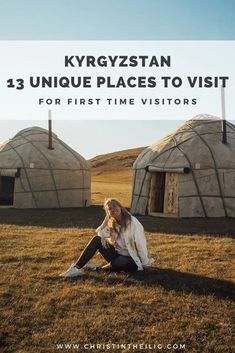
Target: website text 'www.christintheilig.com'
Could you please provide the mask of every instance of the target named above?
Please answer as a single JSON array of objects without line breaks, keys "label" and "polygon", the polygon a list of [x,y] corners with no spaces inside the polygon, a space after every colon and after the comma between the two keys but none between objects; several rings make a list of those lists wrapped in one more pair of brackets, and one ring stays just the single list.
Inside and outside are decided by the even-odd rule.
[{"label": "website text 'www.christintheilig.com'", "polygon": [[57,343],[55,347],[59,350],[71,350],[90,351],[101,350],[106,351],[123,350],[123,349],[132,351],[136,352],[143,351],[163,351],[161,352],[168,351],[177,351],[182,350],[183,352],[186,348],[186,345],[183,343],[177,343],[159,344],[151,343],[153,344],[147,343]]}]

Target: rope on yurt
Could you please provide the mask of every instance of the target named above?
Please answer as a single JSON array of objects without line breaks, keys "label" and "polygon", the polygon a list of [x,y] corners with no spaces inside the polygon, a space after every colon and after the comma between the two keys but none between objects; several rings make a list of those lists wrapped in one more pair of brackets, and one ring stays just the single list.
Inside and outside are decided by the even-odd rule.
[{"label": "rope on yurt", "polygon": [[227,124],[231,130],[233,130],[235,133],[235,128],[231,123],[227,122]]},{"label": "rope on yurt", "polygon": [[137,195],[137,199],[136,206],[138,204],[139,200],[142,195],[141,196],[142,191],[146,176],[147,176],[147,172],[145,168],[144,171],[145,169],[145,174],[142,180],[142,183],[140,189],[139,194],[135,194],[136,197]]},{"label": "rope on yurt", "polygon": [[30,143],[43,157],[44,157],[48,163],[49,168],[48,169],[51,175],[52,180],[54,185],[57,201],[59,208],[61,207],[59,199],[58,192],[54,176],[52,169],[52,168],[51,164],[49,160],[46,156],[38,147],[34,145],[33,141],[30,140],[23,136],[21,137]]},{"label": "rope on yurt", "polygon": [[[30,131],[31,128],[24,130],[23,134],[16,133],[18,134],[14,135],[18,137],[14,137],[8,141],[7,142],[8,144],[12,141],[16,142],[22,140],[22,137],[25,137],[24,134]],[[26,136],[41,135],[45,135],[45,132],[41,132],[39,129],[37,132],[32,133],[28,133]],[[22,146],[27,144],[28,142],[28,140],[25,141],[27,142],[23,142],[14,147],[17,148],[18,148]],[[8,148],[3,151],[0,151],[2,153],[9,151],[12,148]],[[34,142],[42,142],[42,140],[34,140]]]},{"label": "rope on yurt", "polygon": [[[65,149],[71,153],[79,163],[81,171],[82,170],[89,170],[87,169],[82,168],[80,159],[79,158],[77,155],[77,152],[73,151],[72,148],[71,148],[67,145],[61,140],[58,138],[56,139],[63,145]],[[82,155],[81,157],[83,158]]]},{"label": "rope on yurt", "polygon": [[[207,215],[205,207],[202,199],[200,193],[198,184],[196,178],[195,174],[194,174],[191,162],[185,153],[180,147],[180,145],[181,145],[193,138],[195,136],[192,136],[185,140],[181,142],[177,143],[177,141],[175,137],[180,132],[176,132],[171,136],[171,140],[174,142],[174,146],[172,146],[166,150],[163,151],[151,161],[152,162],[159,158],[161,155],[171,150],[173,151],[176,148],[182,153],[188,162],[191,169],[194,182],[198,195],[201,205],[202,209],[204,213],[205,217],[207,217]],[[190,131],[186,130],[188,132],[192,132],[194,131]],[[185,134],[185,131],[184,132]]]},{"label": "rope on yurt", "polygon": [[167,162],[174,150],[173,147],[170,152],[165,161],[163,168],[164,168]]},{"label": "rope on yurt", "polygon": [[[85,169],[81,164],[81,162],[75,151],[64,143],[63,141],[58,138],[56,139],[63,145],[66,150],[70,152],[79,163],[80,167],[80,169],[82,172],[83,186],[83,190],[88,189],[86,188],[85,187],[85,182],[84,171],[89,171],[89,169]],[[86,200],[85,199],[84,190],[82,193],[82,203],[84,204],[88,201]],[[83,158],[82,155],[81,158]]]},{"label": "rope on yurt", "polygon": [[135,165],[136,160],[139,158],[143,159],[143,157],[151,151],[148,146],[146,149],[142,151],[135,161],[134,163]]},{"label": "rope on yurt", "polygon": [[[172,139],[174,143],[174,146],[172,146],[166,150],[165,150],[158,154],[158,156],[157,156],[150,161],[153,162],[161,155],[169,151],[173,152],[173,150],[177,147],[180,151],[180,149],[178,146],[184,143],[192,138],[193,137],[188,138],[188,139],[181,142],[177,144],[176,145],[176,140],[174,139],[174,135],[178,134],[177,133],[170,137],[172,138],[169,139]],[[139,194],[137,194],[133,192],[133,196],[137,196],[137,200],[136,205],[138,204],[141,194],[142,190],[145,180],[145,179],[147,175],[147,170],[145,173],[144,179],[143,177],[142,182]],[[206,217],[206,212],[202,200],[200,200],[202,205],[203,210]],[[135,190],[135,183],[134,186],[133,190]],[[197,189],[198,189],[198,185],[196,184]],[[146,196],[148,199],[149,194]],[[189,163],[192,168],[190,161]],[[194,175],[193,177],[195,177]],[[135,180],[136,182],[136,179]],[[150,193],[150,190],[149,191]],[[200,196],[199,197],[200,199]]]},{"label": "rope on yurt", "polygon": [[[4,153],[10,151],[12,148],[12,146],[8,147],[10,148],[5,148],[4,146],[4,151],[0,151],[0,153]],[[15,147],[16,148],[20,147],[28,143],[26,142],[20,144]],[[7,143],[9,146],[11,141],[11,140],[10,139]],[[15,140],[14,141],[15,143]]]},{"label": "rope on yurt", "polygon": [[36,208],[38,208],[37,202],[33,191],[32,188],[30,181],[30,179],[28,175],[24,161],[20,154],[17,152],[16,148],[13,147],[9,141],[8,143],[16,154],[17,154],[20,159],[23,166],[23,168],[25,172],[26,179],[28,183],[29,188],[32,195],[33,200]]},{"label": "rope on yurt", "polygon": [[[141,196],[142,189],[145,181],[146,175],[147,177],[147,172],[145,168],[136,168],[134,172],[134,179],[132,195],[131,205],[132,205],[134,196],[137,196],[136,206],[135,209],[136,209],[140,198],[142,195]],[[145,169],[145,174],[143,180],[142,178],[142,183],[140,188],[140,192],[138,193],[139,194],[135,193],[136,183],[137,175],[137,171],[142,170],[140,169]],[[137,158],[141,157],[142,158],[151,151],[148,146]],[[148,195],[146,196],[148,199],[149,194],[148,192]],[[163,153],[165,152],[167,151],[163,151]],[[167,149],[170,150],[171,148]],[[155,160],[154,158],[152,161]],[[150,190],[149,191],[150,193]]]},{"label": "rope on yurt", "polygon": [[[80,187],[82,188],[76,187],[72,187],[74,188],[61,188],[58,190],[62,191],[77,190],[81,190],[84,188]],[[54,187],[53,189],[39,190],[34,191],[36,192],[48,192],[55,191]],[[30,191],[19,191],[16,193],[25,193],[23,192],[27,193],[27,192],[29,193]],[[86,189],[88,189],[87,187]]]},{"label": "rope on yurt", "polygon": [[[194,173],[192,165],[190,160],[186,154],[179,146],[179,144],[175,146],[177,147],[175,148],[179,149],[179,150],[184,156],[187,160],[191,169],[192,174],[194,183],[198,194],[197,196],[198,196],[201,204],[202,210],[203,208],[204,216],[207,218],[208,217],[206,211],[202,198],[200,192],[199,187],[197,182],[196,177]],[[173,139],[175,140],[174,136]]]},{"label": "rope on yurt", "polygon": [[132,207],[134,197],[134,193],[136,180],[136,173],[137,175],[136,170],[134,170],[133,181],[132,186],[133,184],[132,190],[131,205]]},{"label": "rope on yurt", "polygon": [[[164,150],[160,153],[154,158],[150,161],[153,162],[163,154],[176,147],[181,145],[182,144],[191,140],[194,136],[194,134],[186,139],[180,142],[179,142],[173,146],[169,147],[169,148]],[[183,129],[185,130],[178,131],[178,129],[170,135],[168,135],[169,139],[172,140],[175,136],[183,134],[185,134],[185,132],[193,132],[193,130],[187,129]],[[189,120],[187,123],[187,127],[192,127],[192,126],[191,122],[194,120]],[[209,121],[206,123],[211,123],[211,121]],[[184,124],[181,126],[185,126],[185,122]],[[202,125],[201,123],[200,125]]]},{"label": "rope on yurt", "polygon": [[220,195],[221,199],[222,197],[222,202],[226,218],[227,217],[228,217],[227,211],[226,207],[223,193],[219,177],[217,164],[212,151],[209,145],[206,141],[198,132],[194,130],[195,134],[198,136],[208,149],[211,155],[212,160],[213,160],[215,171],[217,181],[219,189]]},{"label": "rope on yurt", "polygon": [[[189,137],[189,138],[176,144],[176,145],[170,147],[159,153],[156,157],[151,160],[152,163],[162,155],[167,152],[179,146],[192,139],[192,137]],[[175,133],[174,137],[176,135]],[[172,136],[171,139],[173,138]]]}]

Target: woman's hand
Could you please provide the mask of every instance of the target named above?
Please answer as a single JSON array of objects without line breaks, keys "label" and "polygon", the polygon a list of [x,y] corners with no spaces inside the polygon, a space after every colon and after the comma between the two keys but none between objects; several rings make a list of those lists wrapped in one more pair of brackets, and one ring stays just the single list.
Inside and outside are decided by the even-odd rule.
[{"label": "woman's hand", "polygon": [[110,246],[107,240],[106,239],[101,237],[101,243],[104,248],[108,248]]},{"label": "woman's hand", "polygon": [[98,234],[101,238],[101,243],[104,248],[110,247],[109,246],[109,242],[108,244],[107,238],[111,237],[110,236],[110,229],[108,227],[104,227],[104,228],[99,230],[98,233]]},{"label": "woman's hand", "polygon": [[151,266],[155,261],[155,259],[151,257],[151,259],[150,257],[148,263],[143,266],[145,267],[151,267]]}]

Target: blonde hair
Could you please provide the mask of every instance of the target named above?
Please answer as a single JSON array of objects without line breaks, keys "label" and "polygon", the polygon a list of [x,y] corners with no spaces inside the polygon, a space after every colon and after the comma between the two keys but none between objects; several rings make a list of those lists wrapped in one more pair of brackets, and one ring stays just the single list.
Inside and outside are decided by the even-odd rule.
[{"label": "blonde hair", "polygon": [[[108,224],[107,224],[110,229],[111,233],[111,238],[114,243],[115,243],[116,240],[120,233],[121,229],[124,229],[124,231],[131,220],[131,215],[126,209],[117,199],[113,198],[109,198],[104,200],[104,209],[106,213],[106,217],[108,217]],[[121,223],[118,223],[115,218],[111,217],[109,214],[107,206],[110,203],[114,204],[120,207],[121,211]]]}]

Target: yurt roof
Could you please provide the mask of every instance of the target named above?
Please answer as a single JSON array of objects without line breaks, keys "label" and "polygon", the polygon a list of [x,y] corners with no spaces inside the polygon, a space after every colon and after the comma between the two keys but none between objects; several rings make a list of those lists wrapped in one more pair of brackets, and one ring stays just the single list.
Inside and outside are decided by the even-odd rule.
[{"label": "yurt roof", "polygon": [[49,138],[49,134],[48,130],[38,127],[30,127],[20,131],[11,139],[0,145],[0,168],[16,168],[28,166],[30,163],[34,163],[34,168],[64,169],[82,169],[89,170],[90,167],[87,161],[78,153],[57,137],[53,132],[52,137],[53,150],[48,148]]},{"label": "yurt roof", "polygon": [[178,168],[195,168],[196,164],[200,169],[221,168],[235,168],[235,126],[226,120],[227,144],[222,144],[222,124],[221,119],[210,115],[203,114],[195,117],[187,121],[176,130],[159,141],[144,150],[137,158],[133,166],[134,169],[141,169],[150,166],[158,167],[163,170],[165,169]]}]

